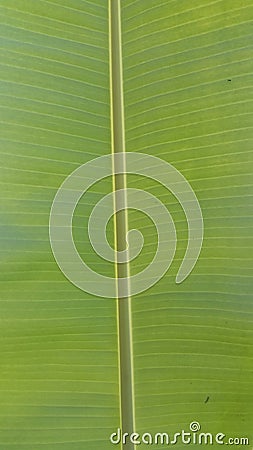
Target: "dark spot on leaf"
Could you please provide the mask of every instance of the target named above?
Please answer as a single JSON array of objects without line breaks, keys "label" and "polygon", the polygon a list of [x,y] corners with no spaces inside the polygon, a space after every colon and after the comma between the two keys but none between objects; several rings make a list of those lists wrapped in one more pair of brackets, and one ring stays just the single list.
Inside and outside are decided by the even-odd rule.
[{"label": "dark spot on leaf", "polygon": [[208,395],[204,403],[206,404],[209,400],[210,397]]}]

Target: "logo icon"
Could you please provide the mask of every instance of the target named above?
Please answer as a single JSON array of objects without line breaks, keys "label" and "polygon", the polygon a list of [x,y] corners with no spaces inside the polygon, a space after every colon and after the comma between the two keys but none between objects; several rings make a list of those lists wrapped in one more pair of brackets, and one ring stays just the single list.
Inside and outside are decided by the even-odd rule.
[{"label": "logo icon", "polygon": [[[133,153],[117,153],[96,158],[82,165],[67,177],[57,192],[51,208],[49,229],[51,247],[58,266],[68,279],[77,287],[91,294],[106,298],[117,298],[116,279],[99,274],[89,267],[80,256],[74,242],[72,232],[72,222],[75,209],[80,199],[94,183],[107,177],[119,174],[135,174],[154,180],[162,185],[174,195],[183,209],[188,224],[188,243],[183,260],[176,276],[176,283],[180,283],[185,280],[192,270],[198,259],[201,250],[203,238],[203,221],[201,209],[197,198],[189,183],[178,170],[168,163],[161,159],[147,154]],[[176,248],[177,240],[176,230],[172,217],[163,203],[157,198],[145,190],[125,188],[106,195],[95,205],[89,219],[88,229],[90,241],[95,252],[103,258],[109,261],[124,263],[130,262],[140,254],[144,244],[143,236],[139,230],[129,230],[126,237],[128,248],[118,253],[109,244],[106,237],[106,227],[109,220],[115,213],[126,208],[135,209],[141,211],[149,217],[155,225],[158,239],[156,252],[150,264],[143,270],[127,279],[131,296],[146,290],[159,281],[169,268],[173,260]],[[125,291],[125,296],[129,295],[129,291]]]}]

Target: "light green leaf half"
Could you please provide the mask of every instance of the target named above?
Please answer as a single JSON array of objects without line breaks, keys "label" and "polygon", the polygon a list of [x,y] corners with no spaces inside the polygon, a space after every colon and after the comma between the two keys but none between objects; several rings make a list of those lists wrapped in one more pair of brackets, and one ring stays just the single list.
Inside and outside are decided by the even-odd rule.
[{"label": "light green leaf half", "polygon": [[[135,425],[137,432],[166,432],[172,435],[183,428],[188,431],[190,422],[199,421],[203,432],[223,433],[230,437],[248,437],[252,445],[252,371],[252,167],[252,49],[253,9],[251,0],[181,1],[121,0],[125,139],[126,151],[147,153],[161,158],[175,166],[191,184],[201,205],[205,227],[204,243],[199,260],[190,276],[180,286],[174,282],[187,245],[187,226],[182,209],[173,196],[160,185],[141,177],[127,176],[128,186],[148,190],[168,207],[177,228],[178,245],[175,259],[169,271],[157,285],[132,299]],[[105,450],[113,448],[108,436],[120,426],[120,415],[117,310],[115,300],[96,298],[74,287],[60,271],[54,260],[49,243],[48,223],[51,204],[59,186],[74,169],[93,158],[111,153],[109,6],[105,0],[2,0],[0,7],[0,58],[1,160],[0,167],[1,203],[0,446],[0,450]],[[111,179],[96,184],[79,204],[75,214],[73,232],[78,250],[87,263],[102,274],[114,276],[114,265],[96,257],[88,241],[87,222],[93,206],[112,189]],[[129,228],[140,228],[145,238],[144,250],[131,264],[131,274],[137,273],[151,261],[157,242],[153,225],[145,215],[129,210]],[[108,239],[113,244],[113,224],[109,223]],[[143,443],[135,448],[147,448]],[[154,445],[159,450],[166,446]]]},{"label": "light green leaf half", "polygon": [[[173,215],[180,240],[174,264],[159,284],[136,298],[133,303],[133,322],[136,410],[136,428],[140,431],[166,431],[172,434],[183,429],[189,431],[189,424],[196,419],[202,426],[202,431],[214,433],[222,432],[228,436],[247,436],[252,441],[252,233],[252,103],[252,3],[247,1],[240,5],[238,1],[168,2],[124,2],[123,15],[123,46],[126,135],[127,151],[145,152],[162,158],[175,166],[191,184],[200,202],[205,225],[205,238],[200,258],[192,274],[180,285],[175,285],[175,277],[184,253],[187,239],[185,218],[175,200],[159,186],[150,185],[150,191],[161,198]],[[143,221],[148,244],[143,264],[149,260],[154,230]],[[131,183],[147,190],[148,182],[133,179]],[[139,217],[131,216],[131,227],[138,227]]]},{"label": "light green leaf half", "polygon": [[[1,182],[2,205],[1,248],[2,252],[1,275],[1,305],[0,448],[4,450],[72,449],[110,449],[109,434],[118,426],[119,412],[117,334],[115,301],[94,298],[75,288],[58,269],[50,248],[48,226],[50,208],[56,192],[63,180],[76,168],[90,159],[110,152],[110,108],[108,30],[108,10],[104,2],[60,1],[1,2]],[[89,212],[105,191],[111,192],[111,181],[96,186],[84,201],[80,202],[74,218],[74,233],[79,250],[97,270],[111,275],[115,272],[108,262],[97,261],[88,245],[88,236],[84,232]]]}]

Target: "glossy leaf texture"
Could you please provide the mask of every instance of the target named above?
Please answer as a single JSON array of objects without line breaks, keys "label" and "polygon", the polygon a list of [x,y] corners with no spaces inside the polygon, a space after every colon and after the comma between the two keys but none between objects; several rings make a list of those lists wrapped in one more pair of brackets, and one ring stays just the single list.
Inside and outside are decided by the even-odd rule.
[{"label": "glossy leaf texture", "polygon": [[[201,205],[205,227],[204,243],[199,260],[190,276],[179,286],[174,281],[187,245],[187,223],[182,209],[174,197],[159,184],[142,177],[128,176],[128,186],[148,190],[167,206],[175,222],[178,238],[176,257],[168,272],[158,284],[132,299],[134,378],[136,432],[166,432],[172,435],[182,429],[189,430],[190,422],[199,421],[203,432],[215,433],[222,432],[229,437],[248,437],[253,443],[252,424],[252,336],[252,137],[252,46],[253,8],[250,1],[207,1],[123,0],[121,11],[126,150],[158,156],[176,167],[191,184]],[[113,448],[108,436],[120,426],[119,403],[117,312],[115,300],[96,298],[74,287],[59,270],[51,252],[48,230],[49,213],[55,193],[65,178],[76,168],[87,161],[111,152],[109,41],[108,3],[103,0],[2,0],[0,8],[1,62],[0,86],[1,120],[1,228],[0,427],[0,449],[7,450],[92,450]],[[74,236],[77,247],[85,261],[101,273],[113,276],[114,266],[96,256],[88,242],[87,221],[93,206],[112,188],[111,179],[96,184],[79,204],[74,217]],[[152,260],[157,241],[153,224],[141,212],[129,211],[129,227],[141,229],[145,239],[143,251],[131,264],[131,273],[138,272]],[[113,242],[112,223],[108,226],[109,240]],[[154,446],[159,450],[165,445]]]}]

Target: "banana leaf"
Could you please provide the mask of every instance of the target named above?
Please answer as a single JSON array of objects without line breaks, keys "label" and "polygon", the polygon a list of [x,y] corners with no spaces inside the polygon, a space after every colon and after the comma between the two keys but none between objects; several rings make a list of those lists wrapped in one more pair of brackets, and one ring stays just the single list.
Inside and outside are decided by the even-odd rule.
[{"label": "banana leaf", "polygon": [[[113,138],[111,52],[111,17],[119,7],[121,30],[121,75],[124,103],[124,143],[126,152],[155,156],[171,165],[184,176],[195,193],[201,207],[204,223],[204,239],[199,259],[189,276],[180,284],[176,283],[176,277],[187,247],[188,237],[186,217],[176,197],[162,185],[137,174],[127,175],[127,187],[147,191],[163,203],[172,216],[177,231],[177,248],[171,267],[157,284],[131,297],[132,412],[137,433],[168,433],[172,439],[176,432],[192,430],[190,424],[196,423],[204,433],[224,433],[224,444],[231,438],[247,438],[252,445],[253,400],[252,323],[252,167],[252,50],[253,8],[251,0],[205,0],[199,1],[145,0],[1,0],[0,11],[1,59],[0,90],[1,162],[0,166],[1,206],[0,445],[1,450],[92,450],[118,448],[135,449],[132,443],[113,445],[109,436],[122,427],[125,412],[120,399],[121,381],[120,377],[118,299],[99,297],[79,289],[66,278],[56,263],[50,246],[49,219],[52,204],[59,187],[74,170],[98,157],[111,155]],[[89,241],[88,222],[93,206],[114,189],[111,176],[99,181],[79,200],[73,219],[73,235],[78,253],[93,270],[107,277],[115,277],[115,263],[98,257]],[[128,211],[129,229],[140,229],[144,238],[144,249],[130,264],[131,277],[152,262],[157,242],[154,224],[142,211]],[[112,217],[107,226],[108,241],[114,246],[114,225]],[[167,446],[160,441],[153,445],[159,450]],[[182,450],[185,444],[181,441],[176,446]],[[211,448],[221,448],[215,440]],[[146,448],[143,441],[135,448]],[[243,448],[243,441],[238,441],[239,448]]]}]

